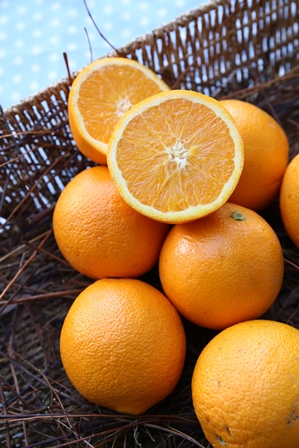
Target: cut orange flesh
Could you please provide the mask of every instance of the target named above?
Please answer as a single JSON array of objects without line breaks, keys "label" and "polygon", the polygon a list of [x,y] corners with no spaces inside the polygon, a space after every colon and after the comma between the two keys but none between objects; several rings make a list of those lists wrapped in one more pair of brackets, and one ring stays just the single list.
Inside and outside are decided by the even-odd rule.
[{"label": "cut orange flesh", "polygon": [[81,70],[73,82],[68,101],[69,122],[73,137],[80,151],[92,160],[101,164],[106,164],[107,145],[113,129],[120,118],[131,106],[152,95],[170,89],[153,71],[134,60],[119,57],[111,58],[107,57],[94,61]]},{"label": "cut orange flesh", "polygon": [[232,117],[218,101],[199,93],[182,90],[174,90],[157,94],[139,103],[126,112],[115,127],[109,142],[107,158],[108,168],[122,196],[134,209],[156,220],[171,223],[177,223],[195,220],[214,211],[226,202],[237,184],[242,171],[244,160],[242,139]]}]

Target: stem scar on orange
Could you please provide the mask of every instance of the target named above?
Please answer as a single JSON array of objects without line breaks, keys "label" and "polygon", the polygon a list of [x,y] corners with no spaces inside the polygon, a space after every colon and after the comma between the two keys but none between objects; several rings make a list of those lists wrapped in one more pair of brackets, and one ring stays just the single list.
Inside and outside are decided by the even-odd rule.
[{"label": "stem scar on orange", "polygon": [[140,102],[125,113],[115,127],[109,141],[107,157],[108,168],[121,194],[128,204],[143,214],[156,220],[169,223],[180,223],[195,220],[212,212],[226,202],[237,184],[243,168],[243,144],[240,134],[232,117],[218,101],[200,93],[183,90],[174,90],[157,94]]},{"label": "stem scar on orange", "polygon": [[100,164],[106,164],[106,157],[108,142],[113,129],[120,118],[130,107],[147,97],[162,91],[169,90],[168,86],[150,69],[134,60],[118,57],[105,57],[97,60],[89,64],[80,71],[72,84],[68,100],[69,123],[73,137],[80,151],[87,157]]},{"label": "stem scar on orange", "polygon": [[227,202],[220,208],[208,216],[193,222],[173,226],[162,245],[159,261],[159,271],[161,282],[164,292],[181,314],[194,323],[203,327],[219,330],[244,320],[258,318],[269,309],[279,294],[283,281],[284,265],[283,254],[280,242],[275,232],[265,219],[252,210]]}]

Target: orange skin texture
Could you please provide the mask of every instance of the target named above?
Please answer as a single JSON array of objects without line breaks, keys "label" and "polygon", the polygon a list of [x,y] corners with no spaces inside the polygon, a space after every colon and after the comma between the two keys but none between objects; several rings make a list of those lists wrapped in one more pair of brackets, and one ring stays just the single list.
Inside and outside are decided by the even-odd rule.
[{"label": "orange skin texture", "polygon": [[284,226],[286,231],[293,242],[299,249],[299,153],[292,160],[288,166],[285,173],[282,183],[280,195],[280,210]]},{"label": "orange skin texture", "polygon": [[284,448],[298,448],[299,438],[299,330],[284,323],[264,320],[254,320],[240,323],[226,329],[213,338],[199,355],[192,377],[192,398],[195,411],[207,439],[214,448]]},{"label": "orange skin texture", "polygon": [[78,391],[87,399],[102,406],[124,413],[137,415],[143,413],[170,394],[178,382],[182,372],[186,351],[186,339],[183,324],[177,311],[162,293],[149,284],[136,279],[103,279],[97,281],[85,289],[73,303],[66,317],[61,331],[60,348],[63,365],[70,380]]},{"label": "orange skin texture", "polygon": [[233,117],[240,132],[244,145],[244,167],[238,184],[234,191],[230,197],[229,202],[235,203],[254,210],[258,211],[264,208],[272,202],[278,194],[284,173],[288,164],[289,148],[289,143],[286,135],[284,131],[275,119],[267,113],[255,105],[239,100],[221,100],[222,105],[228,110]]},{"label": "orange skin texture", "polygon": [[107,166],[98,166],[83,171],[73,178],[62,192],[55,207],[53,218],[53,228],[56,241],[63,255],[73,268],[91,278],[97,279],[107,277],[137,277],[148,271],[157,263],[161,246],[169,229],[168,225],[154,221],[140,214],[127,205],[118,192],[111,178]]},{"label": "orange skin texture", "polygon": [[[181,314],[194,323],[207,328],[219,330],[244,320],[254,319],[260,316],[269,309],[277,297],[283,281],[284,265],[283,255],[280,243],[274,231],[266,221],[254,211],[235,204],[226,203],[217,211],[206,217],[191,223],[177,225],[172,228],[165,240],[161,250],[159,262],[159,270],[162,286],[165,293]],[[233,219],[232,215],[237,212],[247,219],[240,221]]]}]

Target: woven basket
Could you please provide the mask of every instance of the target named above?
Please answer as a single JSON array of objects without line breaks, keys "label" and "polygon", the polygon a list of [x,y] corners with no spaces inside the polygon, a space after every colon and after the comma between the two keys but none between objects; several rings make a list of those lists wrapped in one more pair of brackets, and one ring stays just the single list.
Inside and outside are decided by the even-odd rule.
[{"label": "woven basket", "polygon": [[[64,317],[72,301],[91,281],[74,271],[61,256],[53,238],[51,222],[53,208],[61,191],[74,175],[92,163],[81,156],[73,142],[68,124],[67,101],[71,79],[67,78],[0,114],[0,215],[1,219],[0,242],[0,446],[7,447],[178,447],[209,447],[193,411],[190,393],[190,383],[193,367],[200,351],[214,333],[185,322],[188,344],[186,365],[181,380],[173,393],[149,412],[137,418],[101,409],[83,399],[71,386],[62,367],[59,354],[59,334]],[[299,30],[297,14],[298,1],[280,0],[218,0],[210,3],[179,17],[174,21],[134,41],[112,53],[135,59],[154,70],[173,88],[193,89],[217,98],[232,97],[246,100],[257,104],[275,117],[287,132],[291,147],[290,158],[299,152]],[[277,200],[262,213],[278,234],[285,255],[285,277],[281,293],[266,317],[289,323],[299,329],[299,250],[295,248],[287,236],[282,225]],[[154,270],[146,276],[146,281],[158,281]]]}]

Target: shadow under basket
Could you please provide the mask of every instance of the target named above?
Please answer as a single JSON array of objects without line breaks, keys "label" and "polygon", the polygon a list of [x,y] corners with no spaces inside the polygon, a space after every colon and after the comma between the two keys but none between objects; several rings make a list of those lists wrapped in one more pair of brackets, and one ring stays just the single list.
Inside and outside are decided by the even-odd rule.
[{"label": "shadow under basket", "polygon": [[[67,77],[56,84],[0,113],[0,295],[0,446],[7,447],[188,447],[209,447],[194,413],[191,400],[190,385],[193,367],[202,348],[215,334],[184,321],[188,343],[186,363],[181,380],[172,394],[144,415],[137,417],[122,415],[99,407],[83,399],[70,384],[62,367],[59,352],[59,339],[62,322],[73,300],[91,281],[75,271],[68,265],[59,252],[52,234],[52,212],[58,197],[65,185],[80,171],[94,164],[81,156],[73,141],[68,124],[67,103],[71,79]],[[299,152],[299,33],[297,1],[281,0],[265,0],[231,1],[221,0],[206,4],[190,12],[113,52],[109,56],[118,55],[135,59],[154,70],[171,88],[195,90],[216,98],[236,98],[251,102],[261,107],[277,119],[286,131],[290,144],[290,160]],[[261,213],[275,230],[283,247],[285,262],[285,275],[281,293],[265,317],[288,323],[299,328],[299,251],[292,243],[286,234],[281,221],[277,200]],[[157,273],[155,269],[143,278],[159,287]]]}]

